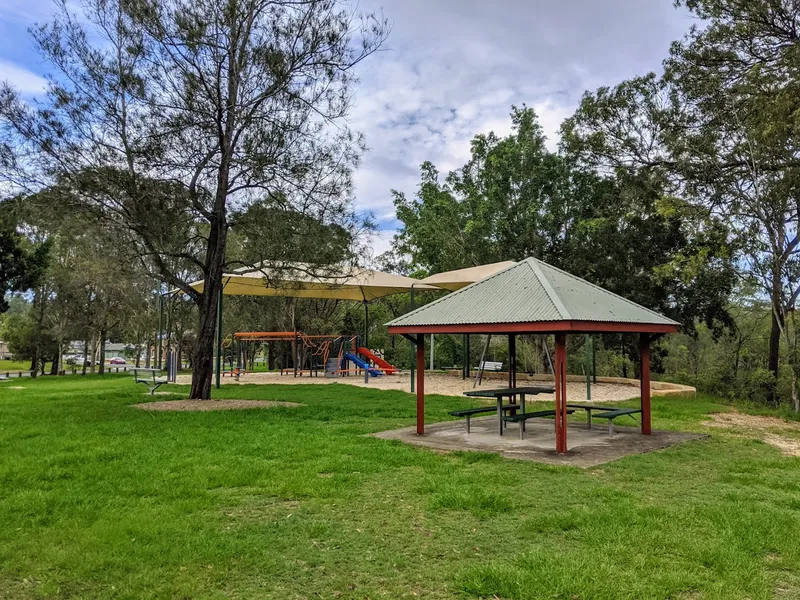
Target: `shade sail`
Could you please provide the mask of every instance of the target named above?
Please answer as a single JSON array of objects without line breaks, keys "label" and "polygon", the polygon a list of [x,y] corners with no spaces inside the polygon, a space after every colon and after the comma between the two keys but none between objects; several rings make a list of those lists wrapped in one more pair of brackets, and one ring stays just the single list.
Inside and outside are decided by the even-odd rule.
[{"label": "shade sail", "polygon": [[455,291],[481,280],[507,268],[515,264],[512,260],[499,262],[445,272],[432,275],[419,281],[424,284],[433,285],[439,288]]},{"label": "shade sail", "polygon": [[529,258],[398,318],[388,323],[390,333],[472,333],[585,331],[666,333],[675,331],[680,324],[658,313],[534,258]]},{"label": "shade sail", "polygon": [[[434,286],[422,284],[419,280],[374,270],[346,266],[338,267],[323,267],[301,263],[284,263],[254,268],[247,267],[223,274],[224,295],[240,295],[369,301],[394,294],[406,292],[413,288],[423,290],[436,290]],[[189,284],[199,291],[203,291],[204,281],[199,281]]]}]

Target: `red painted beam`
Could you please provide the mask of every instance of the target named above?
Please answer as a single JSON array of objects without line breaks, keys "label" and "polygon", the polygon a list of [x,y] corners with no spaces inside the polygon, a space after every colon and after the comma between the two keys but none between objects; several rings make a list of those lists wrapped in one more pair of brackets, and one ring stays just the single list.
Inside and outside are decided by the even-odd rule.
[{"label": "red painted beam", "polygon": [[674,333],[677,329],[678,325],[660,324],[639,324],[604,322],[574,321],[554,321],[552,322],[522,323],[471,324],[400,326],[390,326],[388,330],[389,334],[416,334],[445,333],[488,334],[511,333],[557,333],[561,332],[580,333],[651,333],[655,334]]}]

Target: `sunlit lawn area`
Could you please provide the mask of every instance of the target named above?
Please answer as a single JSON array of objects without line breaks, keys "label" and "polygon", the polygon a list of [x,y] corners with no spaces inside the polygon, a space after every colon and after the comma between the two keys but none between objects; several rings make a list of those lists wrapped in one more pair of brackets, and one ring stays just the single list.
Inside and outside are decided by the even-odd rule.
[{"label": "sunlit lawn area", "polygon": [[[15,373],[21,371],[26,372],[30,371],[31,361],[7,360],[0,360],[0,375],[3,375],[7,372]],[[48,373],[51,365],[49,362],[46,366],[46,371]]]},{"label": "sunlit lawn area", "polygon": [[[371,432],[411,425],[415,414],[412,395],[344,386],[228,386],[219,397],[301,402],[305,407],[205,413],[148,413],[129,406],[148,399],[127,375],[102,377],[24,380],[21,391],[0,386],[0,598],[400,598],[727,599],[798,598],[800,592],[800,459],[787,457],[764,442],[714,429],[711,439],[625,459],[591,470],[547,466],[474,453],[445,454],[363,436]],[[655,427],[704,431],[704,414],[730,409],[709,399],[654,399]],[[445,419],[447,411],[466,404],[459,398],[432,396],[428,402],[428,421]]]}]

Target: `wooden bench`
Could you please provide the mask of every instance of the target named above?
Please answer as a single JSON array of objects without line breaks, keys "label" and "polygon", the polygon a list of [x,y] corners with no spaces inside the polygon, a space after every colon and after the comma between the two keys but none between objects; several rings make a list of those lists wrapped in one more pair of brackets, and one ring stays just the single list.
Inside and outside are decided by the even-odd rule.
[{"label": "wooden bench", "polygon": [[132,370],[134,377],[135,383],[141,383],[146,385],[150,391],[150,395],[154,395],[155,391],[162,385],[167,384],[168,380],[161,369],[133,368]]},{"label": "wooden bench", "polygon": [[641,409],[627,408],[620,408],[618,409],[610,410],[607,412],[599,413],[594,416],[597,418],[603,418],[608,419],[608,429],[609,435],[613,435],[614,431],[613,426],[613,421],[617,416],[631,415],[642,412]]},{"label": "wooden bench", "polygon": [[[466,417],[466,432],[470,434],[470,420],[473,415],[487,413],[493,413],[497,411],[496,406],[485,406],[476,408],[452,411],[448,414],[458,417]],[[512,405],[506,405],[501,407],[501,410],[520,409],[519,405],[514,404]]]},{"label": "wooden bench", "polygon": [[480,364],[480,370],[485,371],[495,371],[493,372],[501,371],[504,363],[500,362],[485,361]]},{"label": "wooden bench", "polygon": [[592,411],[601,411],[599,412],[614,410],[614,407],[598,405],[576,404],[568,403],[566,408],[572,408],[585,410],[587,414],[587,429],[592,429]]},{"label": "wooden bench", "polygon": [[[520,426],[519,431],[520,439],[524,439],[525,425],[525,420],[533,418],[556,416],[556,411],[552,409],[550,410],[546,410],[531,412],[525,412],[514,415],[505,415],[502,419],[506,422],[519,422]],[[566,414],[571,414],[575,412],[574,409],[568,409]]]}]

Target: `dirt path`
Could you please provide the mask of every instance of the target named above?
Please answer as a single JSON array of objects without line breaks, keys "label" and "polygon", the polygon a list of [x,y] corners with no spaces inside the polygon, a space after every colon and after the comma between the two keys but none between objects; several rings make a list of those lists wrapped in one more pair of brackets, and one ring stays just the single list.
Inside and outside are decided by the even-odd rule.
[{"label": "dirt path", "polygon": [[737,411],[722,413],[716,413],[709,415],[711,420],[703,422],[706,426],[728,430],[748,438],[760,439],[778,449],[786,456],[800,456],[800,440],[794,437],[788,437],[780,434],[790,432],[800,432],[800,422],[787,421],[774,417],[742,414]]}]

